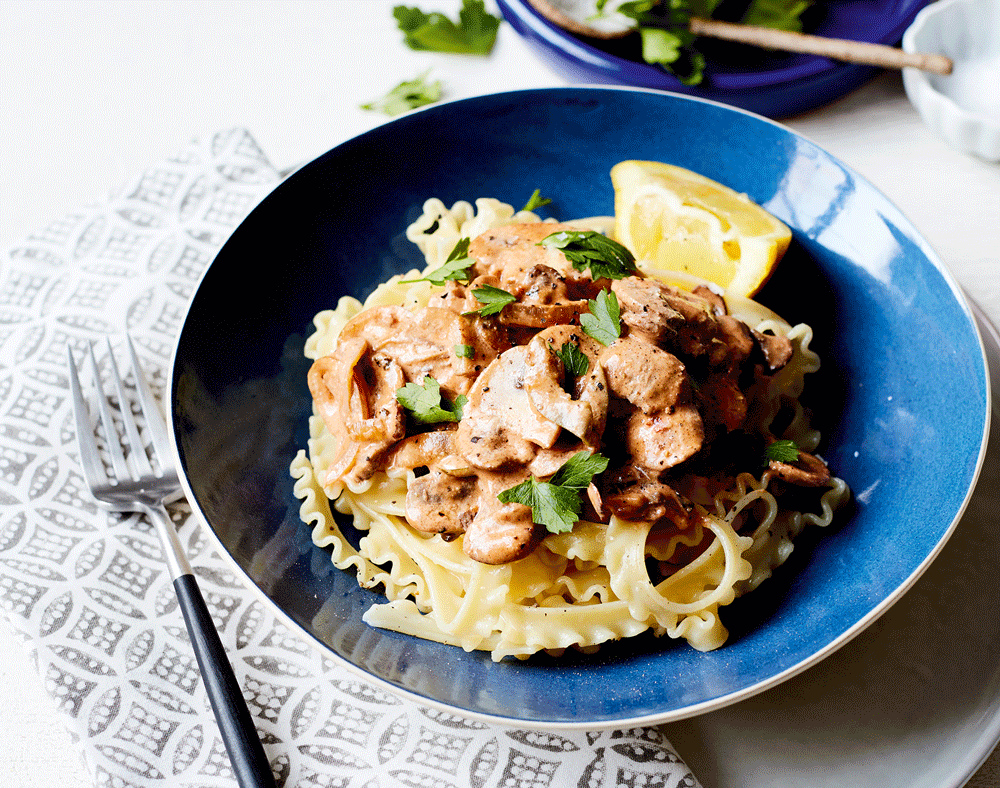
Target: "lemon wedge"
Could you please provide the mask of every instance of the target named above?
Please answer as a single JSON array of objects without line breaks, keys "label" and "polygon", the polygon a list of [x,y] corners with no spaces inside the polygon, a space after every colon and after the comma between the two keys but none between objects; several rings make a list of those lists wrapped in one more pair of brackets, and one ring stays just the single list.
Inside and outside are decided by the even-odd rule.
[{"label": "lemon wedge", "polygon": [[640,269],[661,276],[676,271],[705,279],[733,292],[750,297],[762,287],[789,246],[791,233],[788,227],[746,196],[695,172],[665,163],[646,161],[622,161],[611,169],[611,177],[615,195],[615,238],[634,253]]}]

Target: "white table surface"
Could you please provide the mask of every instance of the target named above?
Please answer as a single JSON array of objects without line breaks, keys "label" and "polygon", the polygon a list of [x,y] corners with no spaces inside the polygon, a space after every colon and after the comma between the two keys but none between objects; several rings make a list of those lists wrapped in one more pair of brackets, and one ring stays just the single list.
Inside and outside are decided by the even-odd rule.
[{"label": "white table surface", "polygon": [[[412,52],[404,47],[391,13],[394,2],[363,0],[234,0],[145,0],[138,2],[59,0],[0,0],[0,246],[6,247],[65,212],[102,199],[131,174],[180,148],[189,138],[230,126],[247,127],[279,169],[312,159],[334,145],[385,120],[384,116],[362,111],[358,106],[430,67],[451,99],[499,90],[564,85],[531,54],[509,26],[503,24],[492,56],[479,58]],[[816,142],[874,183],[915,223],[961,283],[997,322],[1000,318],[1000,165],[983,162],[951,149],[924,126],[904,95],[900,75],[890,72],[835,104],[785,122]],[[0,761],[6,766],[5,784],[81,788],[91,784],[23,646],[0,624]],[[1000,754],[996,751],[968,785],[980,788],[1000,786]],[[411,0],[408,4],[455,15],[460,1]]]}]

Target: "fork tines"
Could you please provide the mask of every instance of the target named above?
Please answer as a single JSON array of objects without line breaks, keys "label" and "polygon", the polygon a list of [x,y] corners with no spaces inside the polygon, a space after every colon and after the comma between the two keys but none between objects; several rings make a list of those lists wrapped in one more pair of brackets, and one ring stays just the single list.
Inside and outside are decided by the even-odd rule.
[{"label": "fork tines", "polygon": [[[119,419],[124,429],[124,435],[120,440],[111,405],[111,394],[101,387],[101,374],[92,343],[87,343],[86,354],[89,358],[96,392],[97,411],[105,439],[104,444],[115,479],[132,479],[156,474],[163,475],[172,472],[170,461],[170,446],[165,423],[146,380],[131,338],[127,336],[127,346],[135,392],[152,445],[152,454],[159,466],[159,473],[154,469],[146,450],[146,442],[141,436],[126,389],[112,350],[110,339],[107,340],[108,360],[108,376],[113,386]],[[79,370],[71,347],[67,346],[70,374],[70,384],[76,422],[76,428],[84,473],[91,485],[114,483],[109,477],[96,440],[90,409],[80,381]],[[123,450],[123,443],[129,450],[127,456]]]}]

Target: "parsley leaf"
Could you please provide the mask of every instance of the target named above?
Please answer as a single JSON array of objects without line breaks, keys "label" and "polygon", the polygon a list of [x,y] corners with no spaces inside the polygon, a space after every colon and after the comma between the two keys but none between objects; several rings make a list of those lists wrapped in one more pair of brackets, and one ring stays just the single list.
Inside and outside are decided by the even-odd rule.
[{"label": "parsley leaf", "polygon": [[[703,79],[705,58],[697,46],[698,39],[691,31],[691,18],[711,18],[721,4],[720,0],[628,0],[614,8],[618,13],[632,20],[640,35],[642,59],[646,62],[659,65],[672,73],[685,85],[698,85]],[[814,0],[750,0],[739,23],[800,32],[803,26],[801,16],[812,4]],[[597,16],[605,15],[606,0],[597,0]]]},{"label": "parsley leaf", "polygon": [[440,12],[426,13],[415,7],[395,6],[393,12],[398,27],[404,34],[404,42],[410,49],[463,54],[487,55],[492,51],[501,20],[486,11],[483,0],[464,0],[457,23]]},{"label": "parsley leaf", "polygon": [[674,74],[682,83],[690,86],[699,84],[703,80],[704,58],[694,45],[696,38],[690,31],[691,16],[709,17],[719,0],[671,0],[663,4],[655,0],[631,0],[620,5],[616,10],[621,14],[633,20],[640,34],[643,61],[653,64],[657,64]]},{"label": "parsley leaf", "polygon": [[470,359],[474,357],[475,353],[473,346],[466,344],[456,344],[453,349],[456,357]]},{"label": "parsley leaf", "polygon": [[574,342],[565,342],[559,350],[555,350],[550,341],[550,351],[562,361],[565,370],[568,377],[578,378],[586,374],[589,369],[589,360],[580,348],[578,344]]},{"label": "parsley leaf", "polygon": [[473,315],[488,316],[500,313],[505,306],[516,301],[516,297],[505,290],[488,285],[482,285],[472,290],[472,295],[484,306],[476,310],[464,313],[463,316],[469,316]]},{"label": "parsley leaf", "polygon": [[781,439],[772,442],[764,449],[765,459],[783,463],[793,463],[797,461],[799,457],[799,449],[797,445],[793,440]]},{"label": "parsley leaf", "polygon": [[672,30],[655,27],[641,27],[639,31],[642,44],[642,56],[647,63],[665,66],[683,85],[694,86],[702,82],[705,63],[704,55],[692,48],[694,36],[685,30]]},{"label": "parsley leaf", "polygon": [[431,82],[427,80],[429,70],[412,80],[401,82],[393,88],[383,97],[362,105],[360,108],[371,111],[379,111],[391,116],[397,115],[412,109],[434,103],[440,100],[442,95],[442,84],[440,80]]},{"label": "parsley leaf", "polygon": [[609,460],[601,455],[584,450],[575,454],[547,481],[540,481],[533,476],[521,483],[500,493],[497,497],[503,503],[519,503],[532,508],[532,518],[534,522],[545,527],[550,533],[561,533],[570,531],[577,521],[582,510],[582,494],[591,482],[594,476],[606,470]]},{"label": "parsley leaf", "polygon": [[547,248],[561,250],[577,271],[584,271],[589,267],[594,278],[622,279],[636,272],[635,257],[626,247],[598,232],[597,231],[562,231],[554,233],[542,239],[538,244]]},{"label": "parsley leaf", "polygon": [[604,472],[608,468],[609,460],[600,454],[593,454],[588,451],[581,451],[569,458],[551,479],[549,483],[564,487],[583,490],[588,487],[594,476]]},{"label": "parsley leaf", "polygon": [[528,201],[521,210],[524,211],[532,211],[540,207],[551,204],[552,200],[548,198],[541,197],[540,189],[535,189]]},{"label": "parsley leaf", "polygon": [[461,237],[456,243],[446,260],[448,262],[465,259],[468,259],[468,254],[471,242],[470,237]]},{"label": "parsley leaf", "polygon": [[459,395],[453,403],[449,403],[440,395],[440,384],[432,377],[426,375],[422,385],[410,382],[396,391],[396,398],[415,421],[421,424],[430,424],[446,422],[457,422],[461,420],[467,399],[464,395]]},{"label": "parsley leaf", "polygon": [[444,285],[446,281],[451,280],[469,282],[471,278],[468,269],[477,261],[467,255],[470,244],[470,239],[466,237],[460,239],[450,253],[444,264],[421,278],[413,280],[403,280],[399,283],[405,284],[426,281],[438,286]]},{"label": "parsley leaf", "polygon": [[811,0],[751,0],[744,15],[740,20],[742,24],[763,26],[797,32],[801,32],[802,28],[801,15],[811,6]]},{"label": "parsley leaf", "polygon": [[620,307],[616,296],[613,291],[603,290],[595,298],[588,301],[590,312],[581,314],[580,321],[585,333],[607,346],[612,343],[621,336]]}]

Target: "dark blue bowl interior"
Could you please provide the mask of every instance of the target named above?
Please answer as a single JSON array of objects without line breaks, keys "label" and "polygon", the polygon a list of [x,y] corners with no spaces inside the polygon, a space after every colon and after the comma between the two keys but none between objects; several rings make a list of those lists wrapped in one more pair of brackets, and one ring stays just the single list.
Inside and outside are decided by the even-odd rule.
[{"label": "dark blue bowl interior", "polygon": [[[602,725],[672,719],[735,700],[815,661],[887,607],[945,540],[974,483],[987,424],[987,371],[974,323],[954,284],[916,231],[879,192],[821,149],[777,124],[720,105],[670,94],[605,88],[567,88],[499,94],[437,106],[395,120],[332,150],[293,175],[261,203],[226,243],[198,288],[180,336],[172,376],[173,429],[192,501],[225,550],[276,608],[321,647],[384,685],[457,713],[545,726]],[[548,214],[561,219],[614,212],[609,169],[624,159],[653,159],[687,167],[747,193],[794,228],[793,248],[759,298],[792,322],[810,322],[825,366],[812,378],[810,400],[826,437],[820,451],[856,494],[852,506],[829,530],[804,532],[790,561],[759,589],[723,610],[731,640],[717,652],[697,653],[682,643],[648,637],[607,645],[599,653],[494,664],[489,656],[366,627],[360,616],[379,597],[331,566],[326,552],[311,545],[309,528],[300,523],[287,466],[304,441],[310,405],[302,347],[314,315],[347,293],[363,298],[381,279],[423,263],[403,234],[429,196],[452,202],[492,195],[519,207],[536,188],[554,199]]]},{"label": "dark blue bowl interior", "polygon": [[[879,69],[869,65],[836,61],[812,54],[779,52],[705,38],[699,39],[697,47],[706,57],[705,78],[698,86],[687,86],[662,67],[643,62],[637,36],[605,42],[574,35],[547,20],[526,0],[497,0],[505,19],[549,67],[572,83],[620,85],[658,89],[712,99],[774,118],[785,118],[822,106],[855,90],[875,76]],[[824,37],[895,46],[927,0],[842,0],[814,4],[802,15],[803,31]],[[722,0],[714,14],[718,18],[738,21],[747,4],[741,0]]]}]

